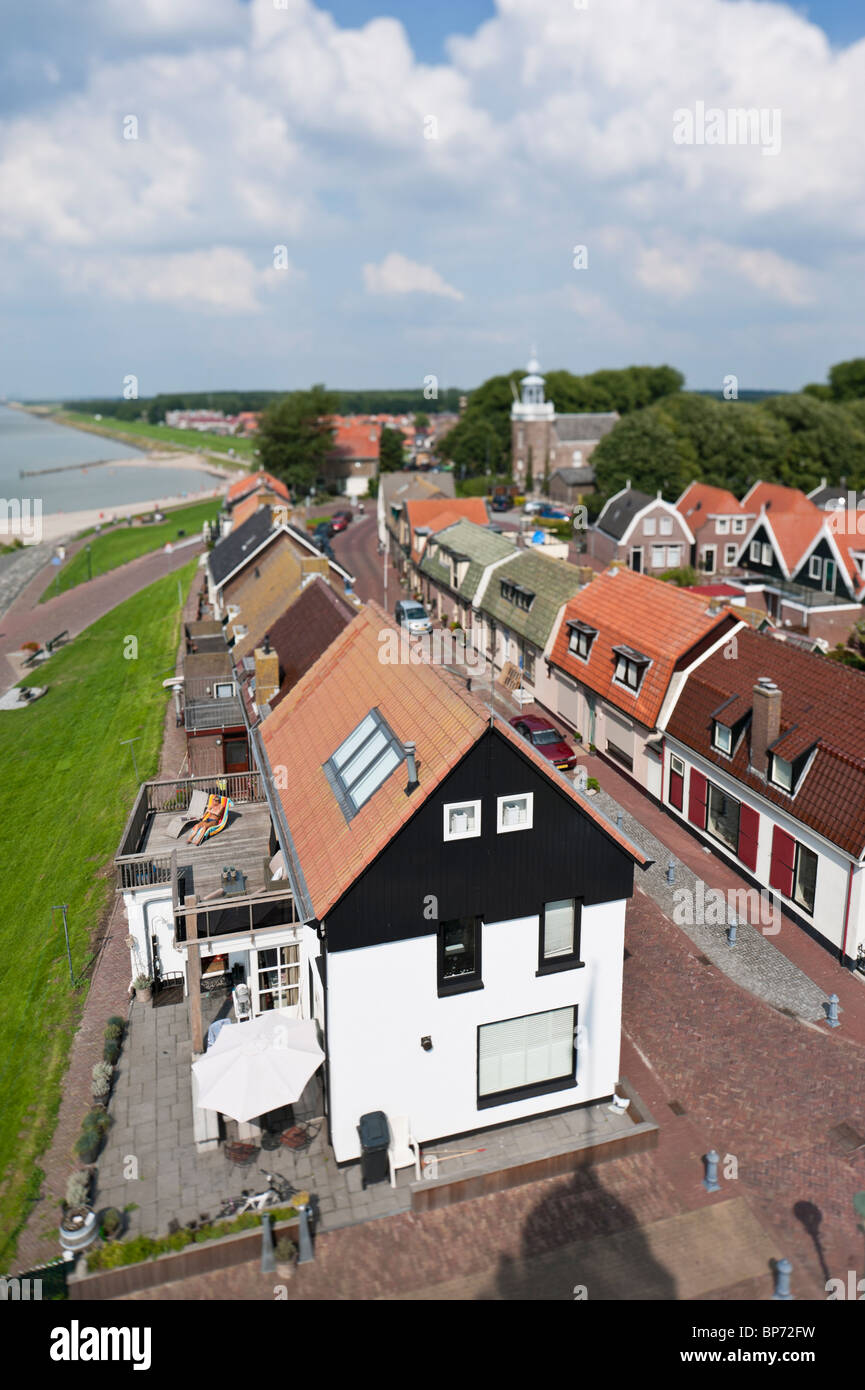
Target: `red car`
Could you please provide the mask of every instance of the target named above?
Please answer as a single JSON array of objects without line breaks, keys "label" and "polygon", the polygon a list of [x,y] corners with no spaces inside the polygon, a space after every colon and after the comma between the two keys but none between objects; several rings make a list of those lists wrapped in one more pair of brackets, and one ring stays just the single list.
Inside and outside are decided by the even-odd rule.
[{"label": "red car", "polygon": [[330,519],[331,525],[335,533],[344,531],[348,526],[351,519],[351,514],[344,512],[334,512]]},{"label": "red car", "polygon": [[570,770],[576,765],[577,759],[571,748],[554,726],[544,717],[529,715],[520,715],[512,718],[509,722],[516,731],[528,739],[539,752],[559,769]]}]

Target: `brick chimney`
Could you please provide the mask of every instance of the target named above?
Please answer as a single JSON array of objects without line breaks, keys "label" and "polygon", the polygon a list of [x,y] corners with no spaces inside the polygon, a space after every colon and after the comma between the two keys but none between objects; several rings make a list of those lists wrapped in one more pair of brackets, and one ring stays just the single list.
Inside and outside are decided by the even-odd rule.
[{"label": "brick chimney", "polygon": [[753,709],[751,727],[751,747],[750,762],[753,769],[766,777],[768,763],[767,750],[779,737],[781,729],[781,712],[782,692],[769,677],[759,677],[753,689]]},{"label": "brick chimney", "polygon": [[269,638],[265,637],[263,646],[254,650],[255,668],[255,700],[259,708],[270,701],[279,691],[279,659],[277,654],[270,646]]}]

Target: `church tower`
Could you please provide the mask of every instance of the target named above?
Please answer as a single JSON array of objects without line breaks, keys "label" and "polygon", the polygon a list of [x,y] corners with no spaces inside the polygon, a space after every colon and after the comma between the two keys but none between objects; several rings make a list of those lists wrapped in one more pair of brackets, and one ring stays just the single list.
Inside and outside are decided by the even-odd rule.
[{"label": "church tower", "polygon": [[533,348],[525,377],[521,381],[521,399],[514,401],[511,409],[513,474],[515,482],[522,487],[525,483],[530,457],[535,484],[542,476],[551,442],[551,432],[555,416],[554,403],[545,400],[545,380],[540,371],[540,366]]}]

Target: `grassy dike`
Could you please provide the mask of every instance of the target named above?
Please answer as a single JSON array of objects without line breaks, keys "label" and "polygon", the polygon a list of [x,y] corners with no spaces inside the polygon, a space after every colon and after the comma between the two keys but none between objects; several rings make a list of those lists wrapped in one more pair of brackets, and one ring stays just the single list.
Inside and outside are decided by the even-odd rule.
[{"label": "grassy dike", "polygon": [[[104,416],[97,420],[95,416],[81,412],[60,410],[51,414],[50,418],[56,423],[76,428],[143,449],[180,450],[197,453],[217,453],[225,457],[220,461],[227,467],[243,471],[255,458],[255,437],[233,437],[155,425],[141,421],[117,420]],[[229,449],[234,449],[234,457],[229,455]]]},{"label": "grassy dike", "polygon": [[[130,753],[119,741],[137,736],[136,756],[142,780],[154,777],[158,768],[167,696],[161,685],[167,669],[173,670],[179,639],[178,576],[185,599],[197,567],[194,559],[181,570],[163,578],[112,610],[61,650],[24,682],[49,686],[48,693],[28,711],[0,711],[0,816],[4,846],[0,887],[0,1270],[7,1269],[41,1179],[37,1161],[52,1139],[71,1042],[85,1003],[96,928],[113,904],[112,860],[137,788]],[[60,913],[51,905],[67,903],[75,990],[71,987]]]}]

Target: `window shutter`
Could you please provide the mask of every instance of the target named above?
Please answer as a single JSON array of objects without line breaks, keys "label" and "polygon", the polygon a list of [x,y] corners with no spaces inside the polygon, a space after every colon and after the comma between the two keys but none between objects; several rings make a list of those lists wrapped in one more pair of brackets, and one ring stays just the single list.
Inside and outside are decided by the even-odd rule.
[{"label": "window shutter", "polygon": [[681,812],[683,808],[684,792],[684,778],[683,774],[671,769],[669,787],[669,799],[672,806]]},{"label": "window shutter", "polygon": [[760,817],[758,812],[743,802],[740,807],[740,812],[738,846],[738,857],[750,870],[755,871],[757,863],[758,839]]},{"label": "window shutter", "polygon": [[690,777],[688,818],[692,824],[702,829],[706,826],[707,779],[702,774],[692,767]]},{"label": "window shutter", "polygon": [[792,896],[793,877],[796,842],[794,838],[782,830],[778,825],[773,828],[772,850],[770,872],[770,886],[777,889],[788,897]]}]

